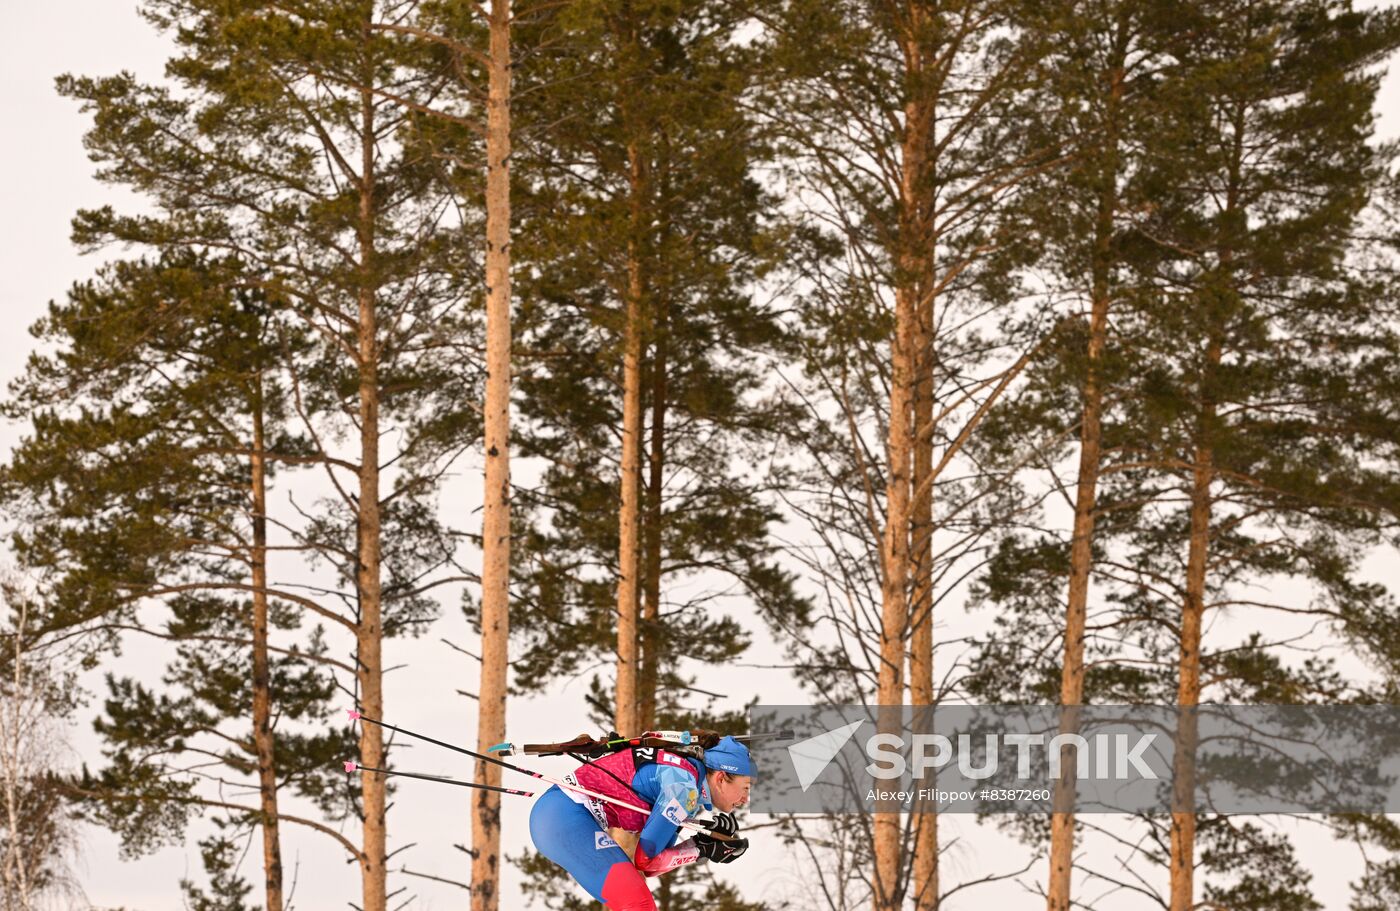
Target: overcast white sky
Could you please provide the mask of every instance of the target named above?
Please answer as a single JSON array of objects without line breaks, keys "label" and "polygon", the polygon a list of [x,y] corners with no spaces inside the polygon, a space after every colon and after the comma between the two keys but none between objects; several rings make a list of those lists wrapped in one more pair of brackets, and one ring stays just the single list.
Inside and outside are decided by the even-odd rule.
[{"label": "overcast white sky", "polygon": [[[0,101],[5,140],[0,146],[0,301],[0,382],[18,375],[32,342],[25,329],[73,282],[90,276],[102,257],[80,257],[69,243],[69,220],[78,208],[108,203],[129,208],[137,203],[131,196],[96,183],[80,140],[87,125],[73,104],[55,95],[52,79],[61,73],[106,74],[125,69],[152,81],[160,76],[168,45],[137,14],[133,0],[0,0],[5,26],[0,37]],[[451,693],[475,672],[436,640],[439,634],[466,641],[464,623],[448,621],[428,639],[389,646],[389,663],[408,665],[390,678],[388,710],[401,724],[468,741],[475,740],[471,705]],[[99,908],[125,907],[131,911],[175,911],[181,907],[177,880],[200,872],[195,842],[132,863],[117,860],[115,840],[100,831],[86,833],[78,872],[89,899]],[[466,880],[465,857],[449,846],[468,839],[467,792],[410,783],[400,791],[394,811],[395,844],[419,843],[407,856],[410,869]],[[296,906],[304,909],[343,908],[358,895],[358,874],[321,838],[293,831],[288,834],[285,855],[289,878],[297,877]],[[583,680],[539,698],[512,702],[509,715],[513,740],[568,736],[583,727]],[[1012,865],[1021,849],[1000,835],[958,819],[944,830],[962,838],[946,859],[950,877],[983,875],[998,864]],[[726,874],[744,879],[748,897],[801,896],[802,872],[776,845],[764,844]],[[1346,881],[1356,870],[1354,853],[1303,831],[1298,839],[1328,909],[1345,907]],[[726,672],[723,688],[739,705],[758,692],[770,703],[802,700],[802,694],[781,673]],[[1037,902],[1015,883],[971,892],[958,908],[1034,906]],[[465,893],[422,881],[402,881],[421,894],[410,908],[443,909],[465,906]],[[1382,102],[1384,137],[1400,136],[1400,77],[1387,79]],[[527,801],[506,805],[507,853],[516,854],[525,846]],[[1391,554],[1372,561],[1376,575],[1400,589],[1400,571]],[[414,752],[415,763],[426,769],[452,773],[450,759]],[[474,484],[464,477],[455,493],[465,510],[475,506]],[[94,738],[84,730],[74,732],[74,748],[85,757],[93,756]],[[24,428],[0,426],[0,445],[6,452]],[[257,854],[245,866],[259,900]],[[521,907],[514,882],[508,882],[506,908]],[[1112,907],[1126,909],[1143,906],[1126,900]],[[448,603],[445,613],[455,618],[455,604]]]}]

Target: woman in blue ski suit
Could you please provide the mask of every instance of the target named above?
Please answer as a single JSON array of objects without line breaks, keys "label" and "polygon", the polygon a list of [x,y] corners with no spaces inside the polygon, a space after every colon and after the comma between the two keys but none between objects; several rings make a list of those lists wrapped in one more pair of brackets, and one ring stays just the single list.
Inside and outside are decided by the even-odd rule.
[{"label": "woman in blue ski suit", "polygon": [[[747,804],[753,771],[748,749],[731,737],[724,737],[699,759],[656,748],[626,749],[586,763],[564,778],[565,782],[648,810],[646,814],[576,792],[550,787],[534,804],[530,818],[530,833],[536,849],[568,872],[591,895],[612,911],[653,911],[656,907],[644,877],[659,875],[703,857],[713,862],[729,863],[741,856],[749,845],[745,838],[716,838],[734,835],[738,827],[730,811]],[[709,831],[673,844],[683,822],[702,809],[720,811]],[[641,834],[632,860],[608,834],[609,827]]]}]

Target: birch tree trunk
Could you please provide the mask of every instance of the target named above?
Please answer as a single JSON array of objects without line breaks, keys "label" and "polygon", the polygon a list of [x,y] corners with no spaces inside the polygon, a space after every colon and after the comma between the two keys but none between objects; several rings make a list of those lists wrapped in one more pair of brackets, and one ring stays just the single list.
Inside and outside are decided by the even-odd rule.
[{"label": "birch tree trunk", "polygon": [[[511,0],[491,0],[486,154],[487,158],[486,197],[486,295],[487,377],[485,393],[485,445],[482,596],[482,665],[479,692],[478,741],[481,752],[505,739],[506,699],[508,685],[510,538],[509,412],[511,380],[510,172],[511,134]],[[472,819],[472,911],[495,911],[499,907],[501,816],[500,793],[479,789],[474,796]],[[495,786],[501,783],[501,767],[478,761],[474,781]]]},{"label": "birch tree trunk", "polygon": [[[2,866],[4,911],[28,911],[32,906],[32,875],[37,871],[31,868],[33,861],[43,855],[43,832],[36,838],[25,832],[25,815],[21,806],[26,779],[31,779],[28,755],[34,745],[25,741],[33,732],[34,707],[30,682],[27,675],[28,604],[21,604],[16,614],[13,636],[14,642],[12,675],[9,684],[14,689],[8,694],[0,694],[0,786],[3,790],[6,815],[5,849]],[[27,849],[38,846],[37,851]]]}]

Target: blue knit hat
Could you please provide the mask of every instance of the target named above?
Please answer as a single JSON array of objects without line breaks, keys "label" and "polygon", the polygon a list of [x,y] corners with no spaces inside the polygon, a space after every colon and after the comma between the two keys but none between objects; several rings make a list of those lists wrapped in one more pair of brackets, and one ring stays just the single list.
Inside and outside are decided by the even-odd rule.
[{"label": "blue knit hat", "polygon": [[735,775],[753,776],[753,767],[748,749],[732,736],[724,736],[715,747],[705,749],[703,760],[706,767],[712,771],[722,771]]}]

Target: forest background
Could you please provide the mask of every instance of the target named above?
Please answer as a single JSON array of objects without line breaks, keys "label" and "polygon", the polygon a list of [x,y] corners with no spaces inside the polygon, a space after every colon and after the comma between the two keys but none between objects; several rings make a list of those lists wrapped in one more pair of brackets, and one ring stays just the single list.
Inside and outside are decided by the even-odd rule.
[{"label": "forest background", "polygon": [[[130,69],[142,81],[157,82],[173,47],[123,3],[7,3],[3,75],[7,137],[4,153],[3,311],[11,327],[0,342],[6,380],[18,378],[35,342],[22,330],[44,314],[47,300],[61,300],[71,284],[92,276],[111,251],[80,257],[69,241],[74,212],[108,204],[124,213],[150,211],[144,197],[95,180],[81,141],[92,120],[54,92],[53,78],[63,73],[104,75]],[[476,635],[458,609],[459,593],[449,587],[436,595],[442,618],[420,637],[392,640],[385,697],[391,719],[405,726],[471,742],[477,732],[473,703],[455,691],[476,688],[477,666],[457,649],[475,650]],[[118,836],[98,826],[83,827],[73,868],[76,879],[93,907],[157,909],[184,907],[181,878],[202,889],[207,876],[197,839],[210,833],[207,821],[194,823],[184,843],[137,859],[120,860]],[[789,659],[739,593],[718,600],[755,643],[740,659],[684,665],[699,689],[724,694],[711,710],[736,711],[760,694],[765,702],[803,702],[812,692],[784,665]],[[402,862],[413,871],[466,880],[469,863],[451,844],[468,839],[470,798],[408,783],[394,795],[393,837],[397,845],[415,844]],[[336,847],[320,836],[286,831],[284,855],[299,907],[340,907],[359,900],[360,887]],[[1017,871],[1033,852],[1012,832],[964,818],[941,822],[940,840],[957,843],[944,855],[945,876],[958,881]],[[800,852],[760,833],[742,866],[720,872],[747,901],[813,906]],[[1352,884],[1364,874],[1361,852],[1320,827],[1279,821],[1311,879],[1311,892],[1324,908],[1346,908]],[[512,740],[549,739],[589,727],[589,673],[585,671],[538,693],[510,697],[507,706]],[[474,531],[481,503],[480,460],[470,453],[459,460],[437,495],[444,511],[473,518],[463,524]],[[1025,874],[976,887],[945,902],[947,909],[993,903],[1008,907],[1033,907],[1043,902],[1027,891],[1044,872],[1038,861]],[[993,610],[967,611],[964,588],[940,604],[936,636],[950,642],[985,635],[994,628]],[[1383,82],[1375,103],[1377,141],[1400,137],[1400,79],[1393,75]],[[1383,548],[1365,556],[1356,578],[1400,591],[1395,550]],[[459,907],[464,895],[453,885],[401,877],[415,894],[417,907]],[[84,708],[69,729],[70,754],[97,765],[101,746]],[[169,650],[137,639],[123,645],[122,673],[169,660]],[[516,856],[526,845],[523,804],[506,802],[503,853]],[[465,774],[466,769],[416,749],[395,754],[406,767]],[[798,549],[813,544],[795,515],[773,524],[772,535]],[[515,866],[505,864],[502,906],[519,907],[523,877]],[[1119,891],[1093,905],[1102,909],[1145,907],[1144,898]],[[540,467],[521,457],[514,468],[516,485],[527,488],[539,481]],[[252,902],[261,898],[257,850],[244,857],[241,872],[254,885]],[[21,422],[5,428],[4,444],[12,448],[29,429]],[[1279,582],[1270,593],[1281,600],[1308,596]],[[99,694],[104,686],[99,671],[84,673],[83,683]],[[805,596],[816,596],[813,579],[798,585]],[[802,575],[801,563],[787,562],[790,571]]]}]

